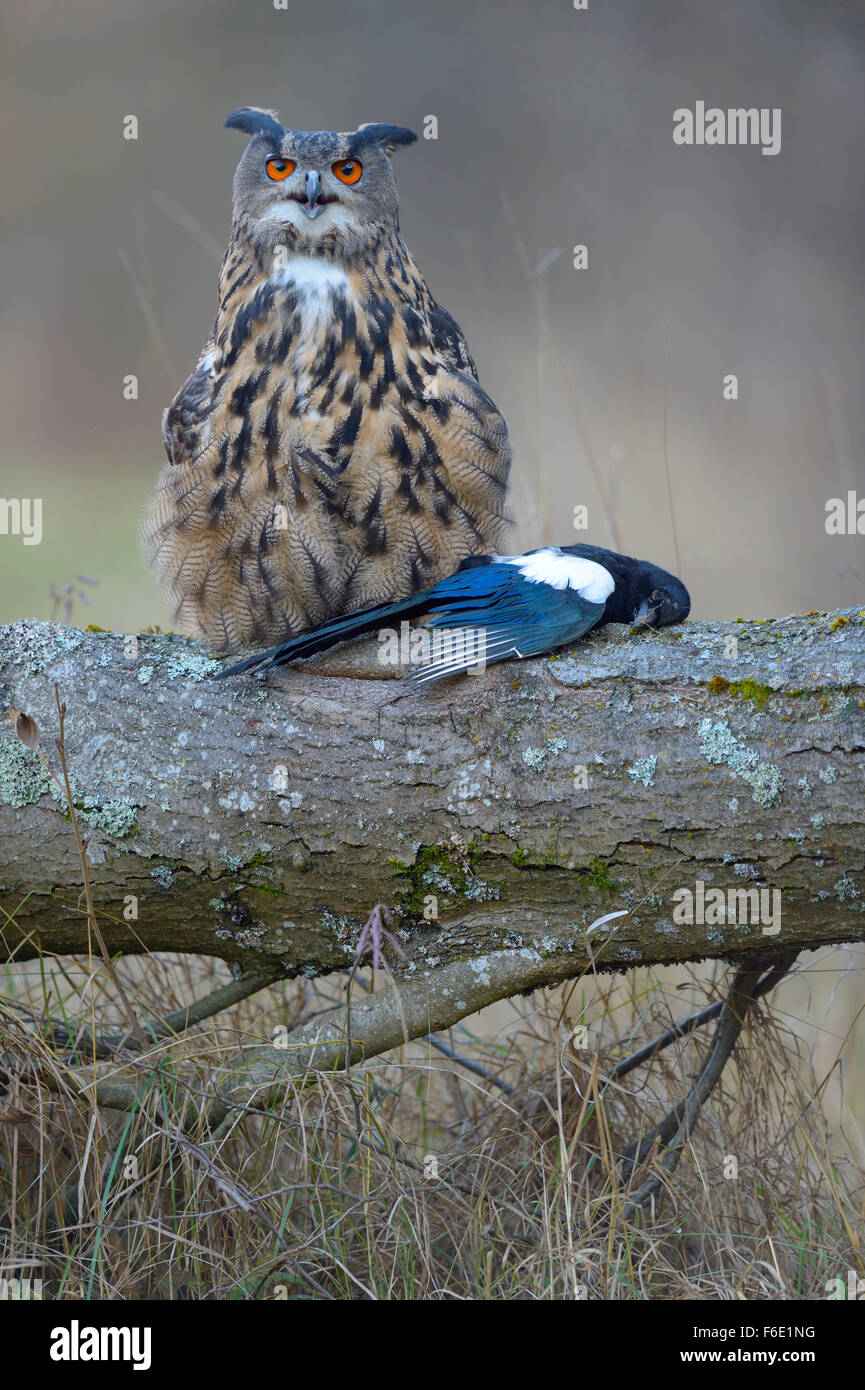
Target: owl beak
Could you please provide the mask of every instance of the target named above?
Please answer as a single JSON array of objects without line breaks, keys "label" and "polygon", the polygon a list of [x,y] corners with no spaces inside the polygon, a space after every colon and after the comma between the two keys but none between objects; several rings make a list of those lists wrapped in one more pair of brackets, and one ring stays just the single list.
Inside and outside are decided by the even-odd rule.
[{"label": "owl beak", "polygon": [[319,172],[314,170],[308,172],[306,178],[306,202],[301,204],[304,212],[310,220],[316,218],[324,209],[324,205],[317,202],[321,187],[321,180]]}]

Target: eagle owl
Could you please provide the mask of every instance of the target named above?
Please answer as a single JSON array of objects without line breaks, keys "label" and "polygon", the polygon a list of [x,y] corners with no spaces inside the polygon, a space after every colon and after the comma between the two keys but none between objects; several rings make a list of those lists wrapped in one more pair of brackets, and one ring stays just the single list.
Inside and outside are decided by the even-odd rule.
[{"label": "eagle owl", "polygon": [[225,122],[252,137],[235,173],[231,239],[221,265],[217,319],[195,369],[164,414],[163,437],[167,458],[144,527],[151,567],[172,596],[176,620],[197,630],[221,651],[291,636],[341,613],[405,597],[447,576],[467,555],[499,549],[508,518],[504,501],[511,455],[504,419],[482,388],[460,327],[434,299],[400,234],[391,152],[417,138],[409,129],[383,124],[365,124],[353,133],[293,132],[265,110],[242,107]]}]

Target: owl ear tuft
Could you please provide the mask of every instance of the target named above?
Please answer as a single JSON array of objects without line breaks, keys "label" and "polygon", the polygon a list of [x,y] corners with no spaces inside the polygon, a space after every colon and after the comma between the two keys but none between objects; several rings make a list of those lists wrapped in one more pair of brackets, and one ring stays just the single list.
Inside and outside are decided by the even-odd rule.
[{"label": "owl ear tuft", "polygon": [[397,146],[413,144],[418,138],[417,134],[410,129],[393,125],[378,123],[367,123],[359,127],[353,143],[357,149],[367,145],[374,144],[381,145],[389,155]]},{"label": "owl ear tuft", "polygon": [[276,118],[275,113],[261,108],[249,107],[243,107],[232,111],[225,120],[225,127],[238,129],[253,137],[260,135],[267,135],[276,140],[281,140],[285,133],[285,129]]}]

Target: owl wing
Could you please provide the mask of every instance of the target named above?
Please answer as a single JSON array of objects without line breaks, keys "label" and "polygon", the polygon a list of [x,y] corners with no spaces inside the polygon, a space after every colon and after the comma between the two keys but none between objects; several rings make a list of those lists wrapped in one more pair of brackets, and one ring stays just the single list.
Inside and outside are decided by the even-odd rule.
[{"label": "owl wing", "polygon": [[449,312],[433,300],[429,307],[428,314],[432,335],[432,341],[436,351],[458,370],[478,380],[478,372],[461,329]]},{"label": "owl wing", "polygon": [[164,411],[162,421],[162,435],[165,452],[170,463],[177,464],[191,461],[210,443],[210,430],[208,419],[212,409],[217,375],[214,370],[215,348],[211,339],[204,347],[195,369],[180,389],[169,407]]}]

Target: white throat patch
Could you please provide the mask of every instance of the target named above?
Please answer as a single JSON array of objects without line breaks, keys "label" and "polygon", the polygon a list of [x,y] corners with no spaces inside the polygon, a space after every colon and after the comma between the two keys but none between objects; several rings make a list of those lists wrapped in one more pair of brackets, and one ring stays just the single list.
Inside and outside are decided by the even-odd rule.
[{"label": "white throat patch", "polygon": [[308,255],[290,255],[273,272],[270,278],[272,283],[294,286],[297,291],[304,337],[315,336],[323,325],[333,318],[332,296],[337,293],[349,294],[351,287],[349,279],[344,269],[325,258]]},{"label": "white throat patch", "polygon": [[609,571],[597,562],[581,557],[569,555],[557,547],[547,547],[534,553],[510,557],[496,557],[498,562],[511,564],[517,567],[524,578],[530,582],[546,584],[555,589],[573,588],[588,602],[605,604],[616,585]]},{"label": "white throat patch", "polygon": [[275,268],[270,279],[282,283],[294,283],[300,292],[308,296],[326,296],[332,290],[346,292],[349,288],[349,281],[345,272],[341,267],[322,257],[307,255],[291,255]]}]

